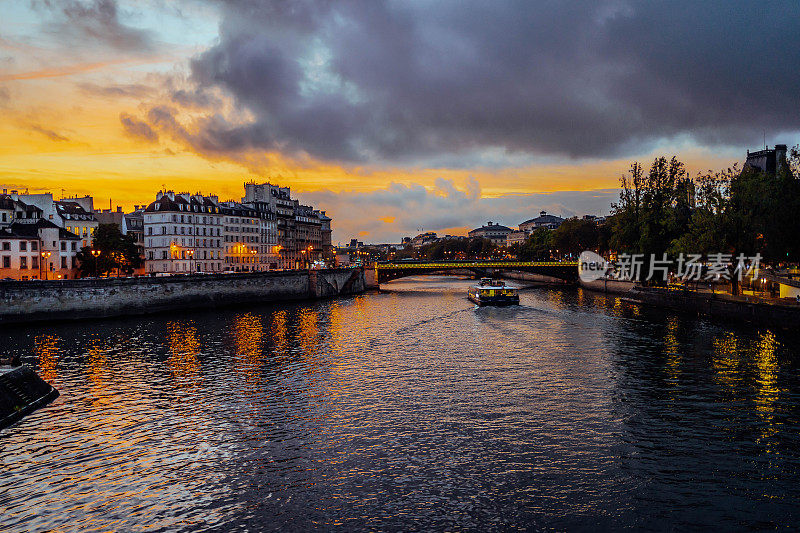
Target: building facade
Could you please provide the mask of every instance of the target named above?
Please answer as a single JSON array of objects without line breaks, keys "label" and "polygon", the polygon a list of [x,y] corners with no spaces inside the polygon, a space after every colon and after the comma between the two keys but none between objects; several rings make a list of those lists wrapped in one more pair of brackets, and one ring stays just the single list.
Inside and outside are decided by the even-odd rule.
[{"label": "building facade", "polygon": [[76,256],[80,248],[81,239],[76,235],[46,219],[42,210],[19,199],[19,195],[3,193],[0,197],[0,279],[30,280],[35,279],[72,279],[78,276],[78,264]]},{"label": "building facade", "polygon": [[523,231],[519,230],[513,230],[507,235],[506,246],[511,246],[515,244],[523,244],[527,237],[529,235]]},{"label": "building facade", "polygon": [[42,212],[42,218],[80,237],[80,243],[78,248],[92,246],[94,234],[99,224],[94,212],[92,196],[76,197],[54,200],[51,193],[33,194],[23,194],[15,195],[12,190],[12,195],[16,196],[21,201],[29,205],[39,208]]},{"label": "building facade", "polygon": [[506,244],[508,234],[513,231],[509,228],[502,225],[496,224],[490,221],[484,226],[471,230],[468,234],[470,238],[485,238],[490,240],[494,244],[500,246],[505,246]]},{"label": "building facade", "polygon": [[564,220],[563,218],[553,215],[547,214],[546,211],[541,211],[540,216],[527,220],[519,224],[519,230],[522,231],[528,235],[537,229],[541,228],[550,229],[552,230],[558,228]]},{"label": "building facade", "polygon": [[331,220],[324,211],[319,211],[310,206],[301,205],[296,199],[292,199],[290,188],[266,183],[258,184],[254,182],[245,183],[245,197],[241,200],[243,204],[274,212],[277,229],[277,250],[279,258],[278,268],[303,268],[315,261],[323,260],[332,263],[334,259],[334,252],[331,235]]},{"label": "building facade", "polygon": [[255,203],[246,204],[230,201],[221,203],[224,216],[223,225],[225,264],[225,269],[231,271],[260,271],[277,269],[280,260],[277,248],[277,224],[274,211],[266,210],[264,205]]},{"label": "building facade", "polygon": [[747,170],[769,174],[774,176],[780,171],[787,168],[787,162],[786,158],[787,152],[787,145],[783,144],[776,144],[773,150],[766,149],[754,152],[747,151],[746,161],[743,166],[743,172]]},{"label": "building facade", "polygon": [[166,273],[220,272],[224,270],[223,214],[217,198],[185,193],[176,194],[172,191],[159,191],[155,200],[144,209],[143,222],[145,245],[145,270],[147,274]]}]

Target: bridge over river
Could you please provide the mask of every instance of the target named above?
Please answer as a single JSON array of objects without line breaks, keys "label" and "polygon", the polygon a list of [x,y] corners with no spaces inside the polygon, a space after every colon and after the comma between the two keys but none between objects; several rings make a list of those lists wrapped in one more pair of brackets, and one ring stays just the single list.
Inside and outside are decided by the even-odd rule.
[{"label": "bridge over river", "polygon": [[512,261],[434,261],[430,262],[420,261],[402,261],[390,263],[379,263],[375,265],[376,280],[378,284],[386,282],[403,277],[439,273],[450,271],[466,271],[481,276],[487,276],[496,272],[509,271],[515,271],[539,274],[570,281],[578,280],[578,263],[573,261],[530,262]]}]

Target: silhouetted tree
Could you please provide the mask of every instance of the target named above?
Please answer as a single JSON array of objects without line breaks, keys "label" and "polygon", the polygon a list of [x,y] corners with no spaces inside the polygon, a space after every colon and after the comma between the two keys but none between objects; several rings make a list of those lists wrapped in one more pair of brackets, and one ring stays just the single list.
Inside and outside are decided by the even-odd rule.
[{"label": "silhouetted tree", "polygon": [[[100,224],[94,234],[93,247],[83,247],[76,255],[79,262],[79,269],[82,277],[98,275],[102,276],[110,273],[117,269],[124,274],[129,275],[143,264],[143,259],[132,235],[122,235],[117,224]],[[92,254],[92,250],[98,250],[101,254],[96,258]]]}]

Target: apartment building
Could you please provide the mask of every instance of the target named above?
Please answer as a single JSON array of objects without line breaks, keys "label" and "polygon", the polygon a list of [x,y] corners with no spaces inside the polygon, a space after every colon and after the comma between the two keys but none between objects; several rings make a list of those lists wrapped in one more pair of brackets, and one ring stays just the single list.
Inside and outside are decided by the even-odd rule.
[{"label": "apartment building", "polygon": [[147,274],[164,273],[217,272],[224,271],[223,213],[217,197],[183,193],[177,194],[172,191],[159,191],[155,200],[144,209],[143,218],[146,270]]}]

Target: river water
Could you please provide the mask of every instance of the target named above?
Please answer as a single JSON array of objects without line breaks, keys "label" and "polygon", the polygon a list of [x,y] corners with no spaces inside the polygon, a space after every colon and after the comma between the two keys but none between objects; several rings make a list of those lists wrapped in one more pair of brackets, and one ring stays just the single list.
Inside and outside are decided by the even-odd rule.
[{"label": "river water", "polygon": [[795,334],[724,324],[625,304],[617,298],[571,289],[532,288],[522,292],[520,307],[476,309],[464,296],[471,281],[444,277],[395,280],[382,292],[341,299],[0,330],[4,353],[19,354],[62,392],[59,400],[0,433],[0,530],[234,531],[289,530],[368,530],[653,529],[720,528],[742,530],[800,526],[800,344]]}]

